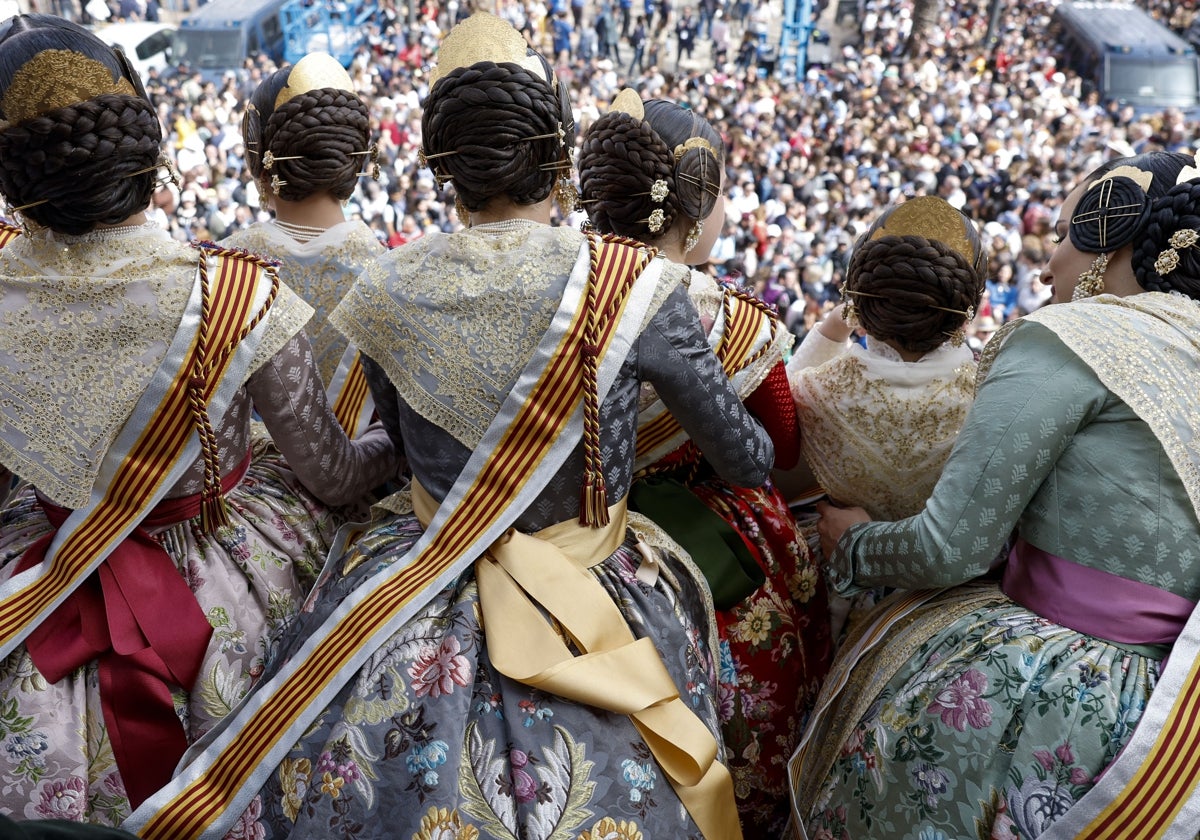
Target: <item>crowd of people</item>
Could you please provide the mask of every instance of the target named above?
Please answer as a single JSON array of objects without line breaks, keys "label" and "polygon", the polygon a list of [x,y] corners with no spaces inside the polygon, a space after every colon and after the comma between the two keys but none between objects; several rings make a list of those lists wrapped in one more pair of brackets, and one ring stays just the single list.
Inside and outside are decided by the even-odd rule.
[{"label": "crowd of people", "polygon": [[[877,209],[908,195],[940,195],[978,220],[994,254],[986,301],[971,332],[975,345],[1007,320],[1044,303],[1049,291],[1037,278],[1066,185],[1108,157],[1156,148],[1187,152],[1195,136],[1180,111],[1150,114],[1099,105],[1097,94],[1058,60],[1058,47],[1049,35],[1053,2],[1033,2],[1004,10],[994,21],[987,0],[950,3],[916,50],[906,50],[913,16],[901,0],[864,0],[856,20],[834,24],[834,10],[817,5],[817,21],[836,47],[828,63],[810,66],[796,82],[782,82],[768,56],[783,13],[779,1],[690,3],[614,2],[573,6],[502,0],[489,6],[557,62],[556,69],[573,90],[576,121],[584,131],[623,86],[683,103],[712,120],[729,148],[727,218],[711,262],[716,276],[732,276],[784,312],[788,327],[801,336],[835,303],[850,246]],[[454,230],[461,222],[427,168],[418,160],[420,103],[428,91],[428,73],[442,33],[471,9],[469,2],[421,5],[411,19],[406,5],[383,1],[368,25],[371,35],[350,68],[356,89],[370,107],[380,153],[380,180],[363,179],[348,205],[391,248],[431,230]],[[211,83],[186,65],[146,81],[166,130],[167,150],[183,175],[183,183],[156,195],[157,219],[179,238],[219,238],[264,216],[239,130],[242,106],[260,81],[276,68],[263,56]],[[1155,1],[1149,9],[1180,32],[1190,25],[1186,5]],[[569,49],[558,49],[555,21],[570,24]],[[743,38],[755,47],[738,53]]]},{"label": "crowd of people", "polygon": [[[782,81],[769,42],[780,12],[771,2],[500,3],[381,9],[350,67],[319,53],[280,68],[257,56],[216,82],[184,65],[140,79],[122,54],[63,16],[19,15],[0,28],[0,186],[11,222],[0,225],[0,353],[7,371],[0,408],[0,672],[2,811],[50,833],[80,821],[122,826],[145,838],[373,836],[810,837],[1075,836],[1119,823],[1130,837],[1189,830],[1200,814],[1195,767],[1164,756],[1200,754],[1200,736],[1186,725],[1197,689],[1200,499],[1194,378],[1200,371],[1200,172],[1185,115],[1107,107],[1030,32],[1048,30],[1050,3],[996,15],[988,3],[953,5],[923,34],[903,4],[865,0],[831,62]],[[810,473],[804,494],[780,489],[792,468]],[[1151,8],[1178,29],[1192,21],[1162,3]]]}]

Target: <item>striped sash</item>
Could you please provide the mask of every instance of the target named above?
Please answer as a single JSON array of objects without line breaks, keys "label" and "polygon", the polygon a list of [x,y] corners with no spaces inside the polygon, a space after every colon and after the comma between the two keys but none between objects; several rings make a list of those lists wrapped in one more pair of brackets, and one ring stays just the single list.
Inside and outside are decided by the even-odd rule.
[{"label": "striped sash", "polygon": [[[664,265],[631,245],[589,236],[568,282],[560,306],[532,358],[424,533],[407,554],[351,593],[332,616],[269,681],[261,684],[194,749],[195,757],[170,784],[140,807],[124,824],[147,840],[222,837],[315,717],[372,654],[430,598],[466,571],[533,501],[583,437],[581,395],[584,352],[599,359],[597,381],[600,398],[609,391],[648,311]],[[595,343],[590,342],[586,299],[595,300]]]},{"label": "striped sash", "polygon": [[1200,825],[1200,791],[1196,790],[1200,774],[1200,607],[1194,609],[1170,654],[1165,667],[1131,739],[1095,785],[1065,815],[1040,836],[1044,840],[1124,840],[1131,837],[1140,840],[1193,840]]},{"label": "striped sash", "polygon": [[361,435],[369,423],[374,410],[374,403],[361,361],[361,354],[352,343],[345,349],[337,369],[327,389],[332,406],[332,411],[348,437],[355,439]]},{"label": "striped sash", "polygon": [[[0,658],[9,654],[81,583],[86,580],[162,498],[199,455],[201,445],[196,426],[197,409],[222,416],[246,374],[261,334],[266,315],[278,289],[278,280],[265,260],[203,247],[193,292],[166,356],[106,456],[87,504],[69,515],[46,550],[46,561],[0,584]],[[209,261],[214,256],[217,270],[213,273]]]},{"label": "striped sash", "polygon": [[[774,342],[779,326],[778,322],[758,300],[732,289],[724,289],[721,309],[708,335],[708,340],[728,376],[737,388],[737,375],[768,352]],[[686,433],[660,400],[641,412],[637,434],[636,451],[636,469],[643,469],[678,448],[686,439]]]}]

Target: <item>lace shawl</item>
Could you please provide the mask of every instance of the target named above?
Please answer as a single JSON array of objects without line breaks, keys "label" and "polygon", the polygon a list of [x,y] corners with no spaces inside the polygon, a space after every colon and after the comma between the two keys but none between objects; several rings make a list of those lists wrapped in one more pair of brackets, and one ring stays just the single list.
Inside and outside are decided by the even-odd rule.
[{"label": "lace shawl", "polygon": [[839,503],[860,505],[875,519],[899,520],[920,511],[929,497],[956,440],[974,396],[975,365],[968,349],[945,345],[913,363],[904,362],[888,345],[873,342],[869,350],[855,344],[819,366],[789,371],[800,422],[802,452],[824,490]]},{"label": "lace shawl", "polygon": [[365,223],[354,219],[332,227],[310,241],[300,243],[272,223],[260,223],[234,233],[221,242],[228,247],[239,248],[280,261],[279,278],[314,308],[314,313],[306,331],[322,381],[327,384],[332,380],[348,341],[327,319],[366,265],[386,250]]},{"label": "lace shawl", "polygon": [[[47,232],[35,237],[21,237],[0,252],[0,362],[6,374],[0,381],[0,461],[60,505],[73,508],[85,504],[103,457],[160,364],[177,329],[195,281],[198,251],[172,240],[164,231],[142,227],[66,238]],[[312,310],[286,288],[281,288],[250,370],[256,370],[302,328]]]},{"label": "lace shawl", "polygon": [[[393,251],[371,264],[331,316],[331,321],[383,368],[399,394],[414,411],[470,449],[476,447],[551,322],[570,272],[588,270],[586,238],[575,229],[526,223],[477,226],[451,235],[433,233]],[[661,283],[649,313],[655,312],[670,291],[671,283]]]}]

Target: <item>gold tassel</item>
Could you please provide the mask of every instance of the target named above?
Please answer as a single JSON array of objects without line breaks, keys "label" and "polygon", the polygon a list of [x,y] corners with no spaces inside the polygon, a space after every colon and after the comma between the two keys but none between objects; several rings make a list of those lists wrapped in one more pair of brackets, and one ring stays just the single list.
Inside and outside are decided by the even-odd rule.
[{"label": "gold tassel", "polygon": [[609,524],[608,502],[605,482],[602,474],[589,474],[585,478],[580,507],[581,511],[580,524],[591,527],[602,527]]},{"label": "gold tassel", "polygon": [[228,528],[231,524],[227,503],[223,495],[219,492],[212,494],[206,493],[201,503],[200,516],[200,522],[201,530],[206,534],[213,535],[218,528]]}]

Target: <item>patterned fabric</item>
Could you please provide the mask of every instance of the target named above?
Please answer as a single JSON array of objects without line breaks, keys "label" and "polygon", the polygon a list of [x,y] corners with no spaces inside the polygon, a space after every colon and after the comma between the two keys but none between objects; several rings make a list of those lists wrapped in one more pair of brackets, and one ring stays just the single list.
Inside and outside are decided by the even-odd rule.
[{"label": "patterned fabric", "polygon": [[[692,493],[729,524],[745,541],[766,578],[756,591],[734,607],[716,613],[720,647],[719,693],[722,731],[735,783],[739,814],[746,837],[784,837],[790,817],[786,763],[795,746],[829,664],[831,647],[827,591],[810,548],[778,491],[770,484],[751,489],[737,486],[705,471],[688,483]],[[768,375],[781,364],[786,341],[771,345],[742,382],[753,386],[738,391],[744,399],[765,395],[756,404],[760,414],[795,416],[788,390],[774,391]],[[706,330],[712,329],[723,293],[711,279],[693,272],[689,292]],[[689,477],[699,453],[691,441],[647,470]],[[645,387],[640,400],[647,417],[659,394]],[[772,392],[779,398],[773,404],[768,401]]]},{"label": "patterned fabric", "polygon": [[[954,348],[946,344],[914,363],[904,362],[888,345],[871,341],[868,350],[855,344],[845,349],[812,330],[788,367],[801,428],[801,449],[816,478],[829,495],[840,503],[864,507],[873,518],[889,520],[911,516],[923,507],[958,436],[974,394],[975,366],[968,348]],[[825,345],[834,347],[836,354],[824,358],[816,353]]]},{"label": "patterned fabric", "polygon": [[[170,239],[166,232],[149,226],[99,231],[72,238],[45,231],[35,237],[22,236],[0,251],[0,359],[7,374],[0,382],[0,461],[63,507],[75,508],[84,505],[99,469],[100,455],[108,449],[166,352],[194,285],[200,252]],[[304,326],[312,309],[282,285],[250,370],[259,368]]]},{"label": "patterned fabric", "polygon": [[[505,631],[483,626],[473,568],[424,598],[418,616],[398,623],[388,639],[347,682],[285,759],[267,771],[268,779],[242,816],[233,836],[268,838],[336,835],[421,840],[479,837],[581,840],[651,837],[697,839],[700,832],[629,718],[564,700],[499,675],[489,659],[488,634]],[[426,250],[399,249],[380,262],[390,274],[366,273],[340,309],[353,339],[381,364],[367,366],[381,415],[405,445],[414,476],[434,500],[444,500],[472,454],[459,438],[462,417],[446,430],[408,402],[409,390],[384,378],[439,357],[425,335],[474,355],[491,346],[474,342],[506,330],[547,329],[548,314],[539,325],[515,324],[507,305],[499,319],[493,296],[473,320],[454,320],[454,284],[463,282],[467,301],[486,278],[477,263],[457,264],[458,255],[485,251],[536,269],[535,275],[508,279],[528,286],[529,299],[548,298],[571,313],[571,298],[563,299],[569,275],[580,270],[580,239],[564,248],[561,231],[521,225],[453,234],[468,241],[439,245],[452,258],[430,261]],[[743,409],[705,341],[695,310],[676,281],[660,278],[633,341],[600,408],[601,442],[610,498],[622,496],[630,482],[640,383],[648,380],[679,409],[678,416],[712,452],[718,468],[735,480],[759,484],[770,470],[771,443]],[[638,639],[650,637],[680,695],[714,737],[718,732],[710,597],[687,563],[664,548],[641,546],[631,537],[610,556],[589,558],[589,569]],[[405,554],[421,531],[404,507],[390,506],[392,513],[374,524],[343,559],[329,567],[295,623],[282,638],[277,661],[283,662],[340,603],[357,596],[364,582]],[[577,446],[543,487],[525,488],[533,500],[517,519],[517,530],[529,533],[578,519],[582,456]],[[389,317],[375,328],[371,319],[399,308],[419,329]],[[461,399],[460,383],[451,382],[439,397],[447,406]],[[557,359],[525,358],[510,362],[542,371]],[[380,291],[394,302],[380,308],[361,304]],[[441,304],[427,299],[424,290],[437,291]]]},{"label": "patterned fabric", "polygon": [[910,652],[889,641],[873,661],[859,664],[862,714],[852,717],[847,735],[827,743],[835,757],[823,783],[817,784],[813,814],[807,826],[810,839],[952,840],[1037,837],[1081,797],[1128,740],[1156,684],[1161,661],[1056,625],[1015,604],[992,586],[990,602],[948,619],[946,610],[954,611],[953,593],[925,605],[913,619],[918,628],[950,623]]},{"label": "patterned fabric", "polygon": [[[628,717],[603,713],[511,681],[490,667],[473,570],[444,589],[351,680],[273,773],[229,836],[262,838],[348,837],[399,840],[496,837],[533,840],[665,837],[692,840],[699,837]],[[690,618],[705,615],[703,590],[670,555],[659,553],[663,573],[652,587],[639,582],[636,573],[642,559],[632,539],[590,570],[611,595],[638,637],[652,637],[676,683],[689,689],[684,699],[715,732],[714,664],[705,643],[708,629]],[[287,636],[299,646],[356,585],[405,552],[422,531],[414,516],[402,514],[375,528],[322,581]],[[285,647],[275,654],[285,659],[292,651]]]},{"label": "patterned fabric", "polygon": [[720,649],[718,689],[721,727],[735,788],[743,830],[747,838],[784,838],[789,820],[787,765],[828,668],[832,650],[826,588],[815,559],[779,491],[769,484],[756,489],[738,488],[714,478],[692,486],[694,494],[729,523],[746,539],[767,579],[756,591],[733,608],[716,612]]},{"label": "patterned fabric", "polygon": [[[175,562],[215,630],[199,680],[189,696],[176,691],[176,708],[190,741],[200,737],[234,706],[262,668],[267,638],[296,609],[315,578],[339,521],[307,492],[265,439],[245,478],[226,496],[232,525],[211,536],[203,535],[196,518],[162,530],[155,537]],[[117,825],[130,813],[129,803],[113,757],[101,711],[99,682],[95,662],[52,685],[36,670],[23,646],[0,663],[0,747],[3,784],[0,788],[0,809],[19,819],[54,818]],[[49,531],[49,526],[28,485],[0,515],[0,576],[7,577],[28,546]]]},{"label": "patterned fabric", "polygon": [[241,249],[280,260],[279,278],[315,309],[306,331],[313,350],[314,360],[323,382],[330,383],[348,343],[344,336],[328,321],[328,317],[365,266],[386,250],[363,221],[353,220],[331,227],[320,235],[304,243],[298,242],[273,223],[259,223],[235,232],[221,242],[223,246]]},{"label": "patterned fabric", "polygon": [[[254,451],[250,472],[226,495],[232,524],[206,537],[196,519],[154,532],[214,628],[198,682],[190,694],[177,693],[176,705],[188,739],[202,735],[233,706],[261,665],[267,634],[295,608],[310,584],[347,509],[332,511],[326,505],[351,505],[393,473],[397,462],[385,432],[378,427],[353,443],[347,440],[329,409],[302,328],[312,309],[282,285],[249,371],[223,417],[212,417],[223,475],[231,474]],[[20,361],[9,365],[3,387],[11,393],[53,394],[25,416],[26,402],[3,400],[20,423],[0,425],[0,459],[31,484],[14,497],[0,519],[0,580],[10,578],[26,548],[51,529],[34,498],[32,486],[59,504],[87,493],[101,457],[127,418],[176,331],[196,274],[197,252],[150,228],[116,229],[78,237],[19,239],[0,254],[0,319],[26,331],[0,330],[0,356]],[[56,817],[115,824],[129,814],[129,801],[112,753],[101,704],[99,678],[94,662],[49,685],[22,645],[0,665],[0,744],[12,744],[0,789],[0,808],[23,818]],[[168,498],[194,495],[202,486],[203,464],[197,460],[167,493]],[[252,439],[251,411],[257,408],[276,443]],[[62,475],[53,471],[60,463],[46,453],[68,452]],[[22,423],[36,429],[53,424],[44,434],[24,435]]]},{"label": "patterned fabric", "polygon": [[[1128,742],[1160,675],[1160,654],[1152,649],[1117,645],[1054,624],[996,592],[990,602],[955,612],[967,582],[991,568],[1013,533],[1045,552],[1196,600],[1200,589],[1193,562],[1200,548],[1200,525],[1184,484],[1155,433],[1163,426],[1193,427],[1192,392],[1176,401],[1163,382],[1193,382],[1198,366],[1188,329],[1143,329],[1139,317],[1102,302],[1072,305],[1096,317],[1089,339],[1126,350],[1082,358],[1069,348],[1083,336],[1051,331],[1060,315],[1014,327],[996,355],[933,495],[922,513],[898,522],[865,523],[848,529],[832,559],[831,579],[842,593],[882,584],[906,587],[953,587],[917,614],[910,632],[889,635],[871,658],[858,664],[855,679],[834,714],[856,726],[848,736],[829,739],[841,748],[827,776],[820,764],[808,770],[820,794],[800,801],[800,817],[818,837],[1035,837],[1062,817]],[[1097,374],[1126,376],[1126,363],[1145,365],[1140,383],[1127,383],[1130,403],[1119,398]],[[1200,306],[1181,298],[1159,311],[1176,311],[1180,325],[1191,323]],[[1131,362],[1132,333],[1143,337],[1137,363]],[[1130,309],[1156,309],[1137,298],[1119,304]],[[1113,602],[1096,609],[1120,609],[1120,589],[1112,591]],[[1141,401],[1147,389],[1156,389],[1153,407]],[[1152,373],[1170,353],[1172,361],[1160,375]]]}]

